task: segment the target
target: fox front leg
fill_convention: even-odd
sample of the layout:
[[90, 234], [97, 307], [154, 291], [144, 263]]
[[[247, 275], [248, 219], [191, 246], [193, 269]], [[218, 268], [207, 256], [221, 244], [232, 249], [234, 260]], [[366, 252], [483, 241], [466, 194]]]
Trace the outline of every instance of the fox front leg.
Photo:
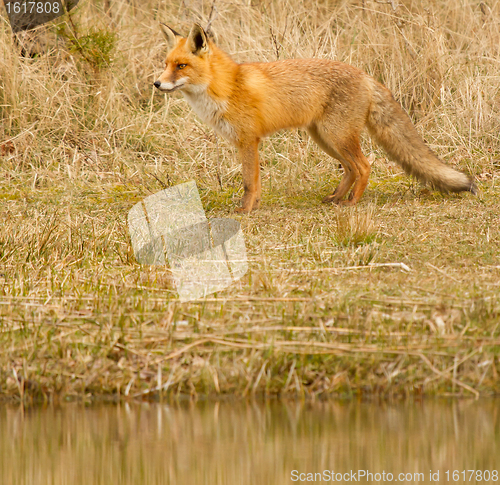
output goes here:
[[241, 207], [236, 209], [236, 212], [249, 212], [258, 208], [261, 197], [261, 191], [260, 168], [258, 152], [258, 146], [261, 139], [257, 139], [249, 143], [243, 144], [239, 146], [239, 152], [242, 165], [242, 174], [244, 190], [244, 194], [241, 203]]

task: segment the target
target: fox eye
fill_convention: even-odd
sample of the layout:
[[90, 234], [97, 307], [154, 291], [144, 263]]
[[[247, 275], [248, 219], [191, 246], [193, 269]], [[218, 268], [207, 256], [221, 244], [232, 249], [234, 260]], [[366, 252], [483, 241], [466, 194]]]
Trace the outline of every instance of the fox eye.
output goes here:
[[186, 67], [186, 64], [178, 64], [177, 67], [177, 69], [181, 70], [182, 69]]

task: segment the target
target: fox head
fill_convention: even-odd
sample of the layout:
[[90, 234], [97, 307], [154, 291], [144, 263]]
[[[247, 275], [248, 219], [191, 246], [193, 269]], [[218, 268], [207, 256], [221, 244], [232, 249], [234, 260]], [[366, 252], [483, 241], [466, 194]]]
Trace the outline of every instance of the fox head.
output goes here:
[[165, 63], [165, 70], [154, 84], [155, 87], [164, 92], [172, 92], [176, 90], [184, 90], [188, 92], [194, 89], [198, 86], [206, 86], [209, 82], [209, 77], [208, 58], [210, 54], [210, 43], [207, 35], [203, 28], [198, 24], [194, 24], [187, 38], [183, 37], [171, 28], [164, 24], [161, 24], [161, 28], [166, 38], [170, 48]]

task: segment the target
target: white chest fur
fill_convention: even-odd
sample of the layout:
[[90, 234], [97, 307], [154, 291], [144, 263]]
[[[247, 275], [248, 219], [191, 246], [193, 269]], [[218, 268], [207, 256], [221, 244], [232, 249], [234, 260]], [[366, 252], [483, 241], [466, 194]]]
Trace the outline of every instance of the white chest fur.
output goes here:
[[236, 142], [236, 133], [232, 125], [223, 118], [227, 108], [227, 101], [220, 102], [215, 100], [209, 95], [205, 86], [201, 86], [196, 89], [183, 90], [183, 95], [191, 107], [200, 118], [214, 129], [218, 134], [226, 139], [230, 142]]

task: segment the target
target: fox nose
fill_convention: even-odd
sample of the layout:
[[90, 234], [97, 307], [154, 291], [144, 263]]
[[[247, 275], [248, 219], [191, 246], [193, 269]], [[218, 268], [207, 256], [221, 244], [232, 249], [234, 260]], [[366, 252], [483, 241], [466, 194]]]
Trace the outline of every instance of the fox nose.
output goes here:
[[158, 88], [161, 86], [161, 82], [159, 81], [155, 81], [154, 84], [155, 87]]

